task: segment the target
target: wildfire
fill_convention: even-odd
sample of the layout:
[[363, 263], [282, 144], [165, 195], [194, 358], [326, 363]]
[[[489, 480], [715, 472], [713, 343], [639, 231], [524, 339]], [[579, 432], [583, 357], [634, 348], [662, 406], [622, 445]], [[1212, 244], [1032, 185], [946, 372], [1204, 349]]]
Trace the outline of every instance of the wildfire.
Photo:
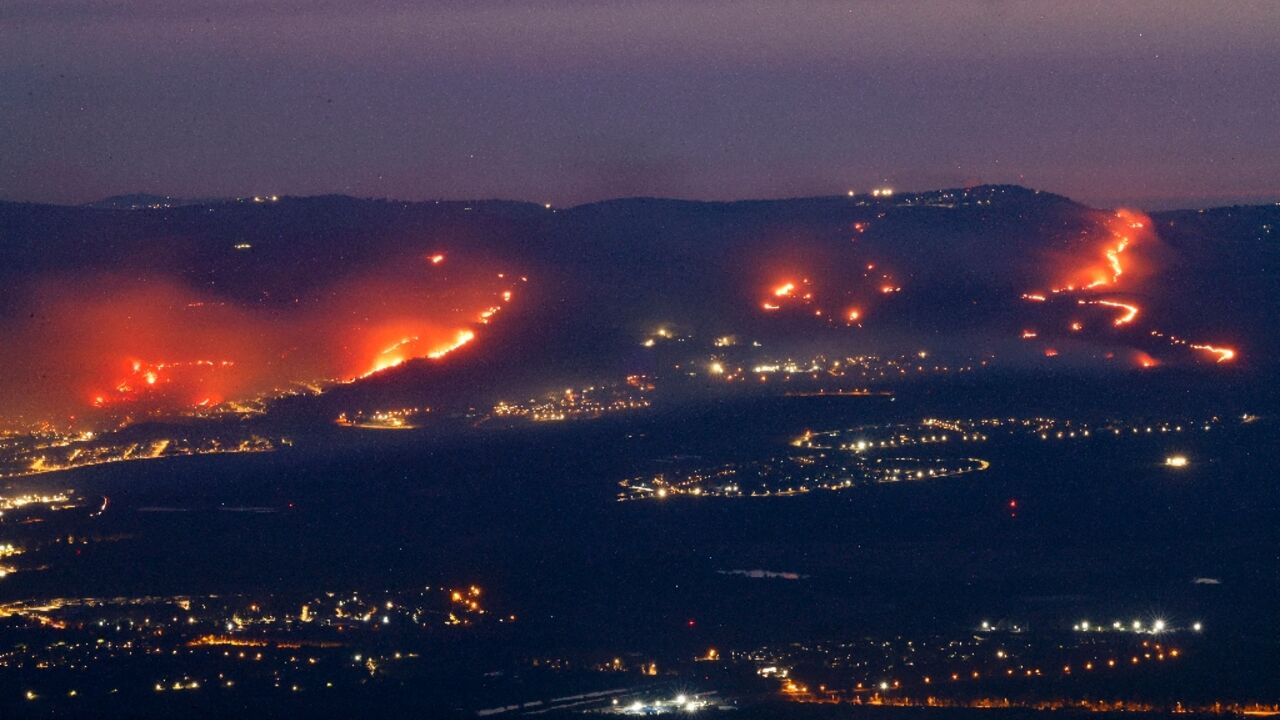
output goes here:
[[[1112, 321], [1114, 327], [1123, 327], [1133, 324], [1143, 310], [1135, 302], [1112, 299], [1097, 299], [1093, 296], [1080, 297], [1079, 293], [1100, 288], [1116, 289], [1123, 276], [1132, 284], [1131, 264], [1127, 259], [1135, 243], [1145, 237], [1153, 237], [1144, 218], [1133, 211], [1119, 210], [1107, 224], [1112, 238], [1102, 249], [1103, 264], [1086, 265], [1073, 270], [1067, 279], [1077, 279], [1051, 291], [1051, 295], [1076, 294], [1076, 304], [1082, 306], [1101, 306], [1119, 311]], [[1174, 346], [1181, 346], [1211, 354], [1217, 363], [1230, 362], [1237, 356], [1235, 350], [1206, 344], [1194, 344], [1175, 335], [1168, 335], [1158, 330], [1151, 330], [1149, 334]], [[1159, 361], [1144, 352], [1136, 351], [1136, 363], [1143, 368], [1155, 367]], [[1022, 299], [1035, 302], [1046, 302], [1049, 297], [1042, 293], [1024, 293]], [[1083, 324], [1073, 321], [1069, 327], [1074, 333], [1083, 330]], [[1088, 282], [1081, 284], [1080, 278], [1089, 278]]]
[[[1115, 287], [1127, 270], [1123, 257], [1137, 239], [1133, 232], [1144, 229], [1146, 225], [1134, 211], [1118, 210], [1107, 226], [1111, 238], [1102, 248], [1100, 261], [1078, 265], [1074, 262], [1066, 283], [1051, 290], [1052, 294], [1069, 293], [1106, 287]], [[1022, 295], [1025, 300], [1043, 301], [1044, 294], [1039, 293]]]
[[385, 355], [390, 354], [402, 347], [413, 343], [419, 340], [418, 336], [402, 338], [381, 351], [381, 354]]
[[300, 386], [315, 392], [421, 358], [439, 359], [482, 334], [485, 324], [495, 324], [514, 303], [516, 284], [527, 280], [518, 270], [458, 262], [464, 256], [449, 254], [444, 272], [445, 254], [427, 247], [408, 250], [384, 260], [332, 267], [314, 283], [298, 283], [293, 275], [265, 267], [246, 268], [242, 285], [193, 285], [179, 275], [96, 272], [26, 278], [16, 296], [20, 305], [0, 321], [0, 420], [37, 419], [83, 429], [183, 414], [230, 411], [243, 400], [257, 407]]
[[1114, 248], [1106, 248], [1105, 255], [1112, 272], [1111, 283], [1115, 284], [1123, 273], [1123, 267], [1120, 260], [1120, 254], [1126, 250], [1130, 241], [1128, 237], [1122, 237]]
[[423, 357], [430, 359], [439, 359], [470, 342], [475, 338], [475, 333], [470, 330], [459, 330], [453, 340], [443, 345], [437, 345], [433, 347], [424, 354], [419, 354], [412, 351], [412, 347], [422, 341], [418, 336], [404, 337], [383, 350], [375, 360], [373, 366], [358, 377], [365, 378], [391, 368], [398, 367], [408, 360]]
[[1114, 308], [1123, 311], [1121, 315], [1114, 320], [1113, 324], [1118, 327], [1131, 323], [1136, 318], [1140, 311], [1139, 307], [1135, 305], [1112, 300], [1082, 300], [1077, 301], [1079, 305], [1099, 305]]
[[431, 359], [438, 359], [460, 348], [470, 342], [475, 338], [475, 332], [468, 330], [461, 330], [457, 334], [453, 342], [445, 346], [433, 350], [426, 355]]
[[[144, 393], [148, 395], [161, 392], [166, 388], [175, 384], [188, 385], [192, 384], [201, 385], [210, 379], [208, 371], [233, 368], [235, 363], [229, 360], [162, 361], [149, 364], [140, 360], [133, 360], [128, 363], [129, 373], [115, 383], [113, 392], [100, 392], [92, 393], [91, 405], [100, 408], [119, 403], [140, 400]], [[195, 407], [205, 407], [216, 403], [213, 396], [205, 394], [189, 400], [188, 404]]]
[[[810, 290], [806, 290], [800, 295], [800, 286], [811, 287], [811, 281], [808, 277], [801, 279], [799, 285], [792, 281], [786, 281], [772, 288], [769, 295], [761, 304], [762, 309], [766, 311], [775, 311], [780, 309], [784, 303], [794, 303], [804, 305], [811, 305], [814, 301], [814, 293]], [[824, 314], [820, 307], [815, 313], [819, 318]]]
[[1234, 359], [1236, 354], [1234, 350], [1226, 348], [1221, 348], [1206, 344], [1194, 344], [1189, 346], [1190, 348], [1207, 352], [1216, 355], [1218, 359], [1215, 361], [1218, 363], [1228, 362]]

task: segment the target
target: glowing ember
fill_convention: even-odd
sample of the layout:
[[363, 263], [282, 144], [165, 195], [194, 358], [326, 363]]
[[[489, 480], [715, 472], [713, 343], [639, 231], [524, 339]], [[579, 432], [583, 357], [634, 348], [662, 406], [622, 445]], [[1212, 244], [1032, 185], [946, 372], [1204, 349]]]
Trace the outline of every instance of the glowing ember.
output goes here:
[[788, 282], [779, 286], [773, 290], [773, 294], [777, 297], [791, 297], [796, 289], [794, 283]]
[[1159, 362], [1153, 357], [1144, 352], [1137, 352], [1135, 360], [1139, 367], [1146, 369], [1158, 366]]
[[419, 337], [415, 336], [402, 338], [380, 352], [384, 355], [390, 354], [403, 347], [418, 341]]

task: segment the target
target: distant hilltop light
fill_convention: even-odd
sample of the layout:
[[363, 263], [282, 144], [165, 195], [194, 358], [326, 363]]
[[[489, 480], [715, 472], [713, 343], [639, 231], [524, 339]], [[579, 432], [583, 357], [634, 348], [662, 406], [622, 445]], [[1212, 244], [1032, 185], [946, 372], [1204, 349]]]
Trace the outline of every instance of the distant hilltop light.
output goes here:
[[1188, 466], [1189, 462], [1188, 458], [1183, 455], [1172, 455], [1165, 458], [1165, 465], [1174, 468], [1180, 468]]
[[894, 192], [893, 188], [890, 187], [874, 188], [871, 193], [873, 197], [889, 197], [893, 196]]

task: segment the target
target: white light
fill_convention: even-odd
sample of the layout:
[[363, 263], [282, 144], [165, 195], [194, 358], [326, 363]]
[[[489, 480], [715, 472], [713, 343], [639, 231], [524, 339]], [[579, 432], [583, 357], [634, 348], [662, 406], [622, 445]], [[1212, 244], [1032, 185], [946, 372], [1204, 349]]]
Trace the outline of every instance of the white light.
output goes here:
[[882, 691], [888, 689], [890, 685], [886, 682], [882, 681], [879, 686]]
[[686, 704], [687, 700], [686, 695], [680, 694], [682, 695], [677, 695], [674, 702], [678, 705], [682, 705]]
[[1162, 632], [1165, 628], [1165, 622], [1162, 620], [1155, 620], [1153, 627], [1154, 632]]

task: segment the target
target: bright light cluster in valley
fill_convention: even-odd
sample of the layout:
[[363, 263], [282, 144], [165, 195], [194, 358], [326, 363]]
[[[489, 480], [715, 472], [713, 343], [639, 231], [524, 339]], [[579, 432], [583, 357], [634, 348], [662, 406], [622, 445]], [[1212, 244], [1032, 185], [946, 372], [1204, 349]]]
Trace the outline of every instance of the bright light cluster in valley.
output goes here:
[[493, 406], [490, 419], [526, 419], [536, 422], [551, 422], [580, 419], [592, 419], [608, 414], [622, 413], [646, 409], [652, 406], [648, 395], [656, 389], [653, 383], [648, 377], [640, 375], [627, 376], [625, 383], [596, 385], [579, 388], [567, 388], [560, 392], [549, 393], [542, 398], [534, 398], [524, 402], [509, 402], [501, 401]]
[[[820, 491], [840, 491], [875, 483], [930, 481], [988, 471], [994, 461], [968, 455], [966, 447], [992, 445], [988, 454], [1013, 441], [1074, 441], [1161, 437], [1215, 430], [1234, 423], [1247, 424], [1258, 421], [1257, 416], [1246, 414], [1230, 420], [1217, 416], [1201, 419], [1135, 421], [1113, 420], [1093, 422], [1051, 417], [942, 419], [929, 417], [917, 423], [866, 425], [837, 430], [805, 431], [790, 442], [792, 452], [758, 460], [743, 460], [632, 477], [620, 481], [619, 501], [691, 498], [786, 497]], [[1159, 457], [1153, 461], [1172, 469], [1187, 468], [1191, 463], [1183, 453]]]
[[[15, 646], [0, 645], [0, 669], [19, 672], [30, 682], [30, 701], [49, 696], [74, 697], [87, 685], [107, 694], [119, 692], [185, 693], [189, 692], [246, 693], [276, 692], [285, 694], [332, 691], [403, 673], [423, 664], [436, 646], [453, 633], [486, 632], [488, 628], [516, 622], [516, 614], [491, 610], [480, 586], [466, 585], [455, 587], [429, 587], [400, 591], [361, 589], [305, 595], [291, 594], [58, 598], [0, 603], [0, 620], [22, 629], [28, 640]], [[125, 683], [111, 689], [92, 677], [109, 667], [114, 672], [125, 666], [135, 671], [111, 682]], [[162, 667], [155, 662], [156, 656], [166, 659]]]

